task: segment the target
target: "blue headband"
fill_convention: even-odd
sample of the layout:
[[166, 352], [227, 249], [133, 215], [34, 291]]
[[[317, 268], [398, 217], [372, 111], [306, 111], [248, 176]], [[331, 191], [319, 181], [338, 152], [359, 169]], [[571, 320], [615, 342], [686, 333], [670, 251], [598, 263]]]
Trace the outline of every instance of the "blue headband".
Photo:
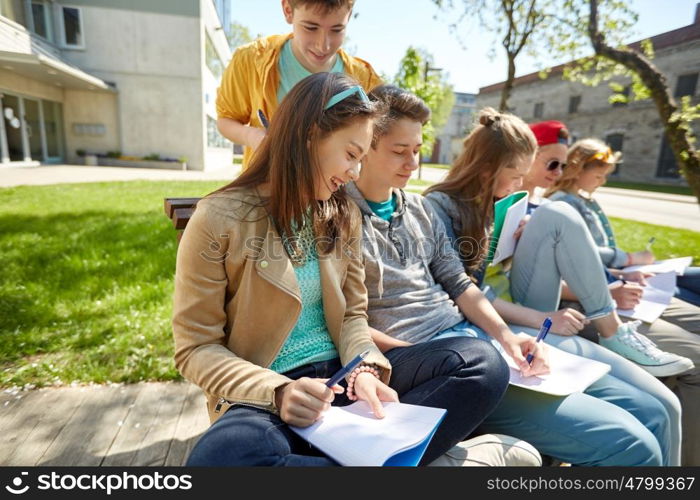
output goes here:
[[324, 108], [325, 111], [330, 108], [339, 102], [352, 95], [356, 93], [360, 96], [361, 100], [365, 102], [369, 102], [369, 99], [362, 87], [358, 85], [356, 85], [338, 93], [331, 97], [328, 102]]

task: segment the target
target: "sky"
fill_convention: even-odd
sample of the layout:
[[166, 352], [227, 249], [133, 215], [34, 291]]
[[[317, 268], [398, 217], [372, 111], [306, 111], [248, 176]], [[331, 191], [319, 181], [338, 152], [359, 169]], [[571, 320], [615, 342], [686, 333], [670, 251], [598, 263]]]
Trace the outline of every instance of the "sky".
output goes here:
[[[442, 69], [448, 82], [452, 84], [455, 91], [477, 93], [480, 87], [503, 81], [507, 75], [507, 61], [504, 50], [488, 31], [471, 22], [469, 32], [462, 31], [461, 42], [448, 29], [449, 20], [444, 13], [440, 13], [431, 0], [356, 0], [354, 11], [358, 14], [348, 25], [346, 45], [358, 56], [370, 62], [376, 71], [392, 77], [397, 73], [400, 60], [409, 46], [424, 48], [434, 56], [434, 66]], [[629, 0], [628, 6], [640, 16], [631, 42], [692, 24], [698, 0]], [[250, 29], [251, 34], [267, 35], [290, 32], [290, 26], [285, 22], [279, 0], [232, 0], [232, 19]], [[516, 77], [536, 71], [547, 65], [555, 65], [566, 61], [548, 61], [546, 65], [522, 53], [516, 61]], [[495, 47], [495, 58], [488, 55]]]

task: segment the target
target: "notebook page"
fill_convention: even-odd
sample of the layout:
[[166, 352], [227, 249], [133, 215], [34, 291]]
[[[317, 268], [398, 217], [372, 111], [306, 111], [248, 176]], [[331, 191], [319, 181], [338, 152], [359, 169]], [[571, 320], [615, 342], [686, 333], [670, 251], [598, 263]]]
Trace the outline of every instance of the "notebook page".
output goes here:
[[290, 427], [293, 431], [341, 464], [349, 466], [382, 466], [390, 456], [416, 445], [424, 440], [441, 421], [446, 411], [441, 409], [392, 402], [384, 403], [385, 416], [382, 420], [375, 417], [367, 403], [363, 401], [358, 401], [348, 406], [342, 407], [331, 407], [318, 422], [307, 428]]

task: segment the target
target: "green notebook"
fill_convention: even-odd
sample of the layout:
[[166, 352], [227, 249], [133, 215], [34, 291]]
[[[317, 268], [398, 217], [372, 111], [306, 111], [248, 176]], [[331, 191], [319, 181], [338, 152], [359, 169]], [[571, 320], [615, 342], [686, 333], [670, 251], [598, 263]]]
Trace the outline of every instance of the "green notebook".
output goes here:
[[521, 202], [522, 199], [528, 197], [528, 191], [519, 191], [497, 201], [494, 205], [494, 227], [491, 236], [487, 262], [492, 262], [496, 251], [506, 218], [509, 209], [520, 202], [519, 208], [523, 203], [526, 211], [527, 207], [527, 200]]

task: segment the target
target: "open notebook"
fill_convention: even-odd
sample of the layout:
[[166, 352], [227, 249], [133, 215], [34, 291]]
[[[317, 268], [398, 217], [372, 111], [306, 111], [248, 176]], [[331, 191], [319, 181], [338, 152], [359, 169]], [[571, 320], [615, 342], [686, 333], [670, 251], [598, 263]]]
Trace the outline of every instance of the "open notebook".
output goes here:
[[[559, 396], [564, 396], [578, 392], [582, 392], [592, 384], [609, 372], [611, 368], [608, 364], [566, 352], [551, 345], [547, 345], [549, 356], [550, 372], [546, 375], [523, 377], [511, 357], [502, 352], [503, 356], [510, 368], [510, 384], [524, 388]], [[517, 335], [528, 336], [522, 332]]]
[[618, 309], [617, 311], [620, 316], [628, 317], [644, 321], [648, 323], [652, 323], [661, 316], [669, 305], [675, 293], [676, 283], [677, 280], [675, 271], [669, 271], [646, 278], [648, 285], [643, 287], [641, 300], [634, 309], [628, 310]]
[[514, 235], [519, 226], [520, 222], [525, 216], [527, 212], [528, 200], [528, 191], [518, 191], [496, 202], [494, 206], [494, 227], [491, 236], [491, 241], [487, 261], [497, 264], [503, 260], [513, 255], [517, 242]]
[[289, 426], [294, 432], [342, 465], [347, 466], [417, 466], [435, 432], [446, 414], [446, 410], [442, 409], [391, 402], [384, 403], [385, 416], [382, 420], [375, 417], [367, 403], [363, 401], [358, 401], [350, 405], [342, 407], [333, 406], [314, 424], [305, 428]]

